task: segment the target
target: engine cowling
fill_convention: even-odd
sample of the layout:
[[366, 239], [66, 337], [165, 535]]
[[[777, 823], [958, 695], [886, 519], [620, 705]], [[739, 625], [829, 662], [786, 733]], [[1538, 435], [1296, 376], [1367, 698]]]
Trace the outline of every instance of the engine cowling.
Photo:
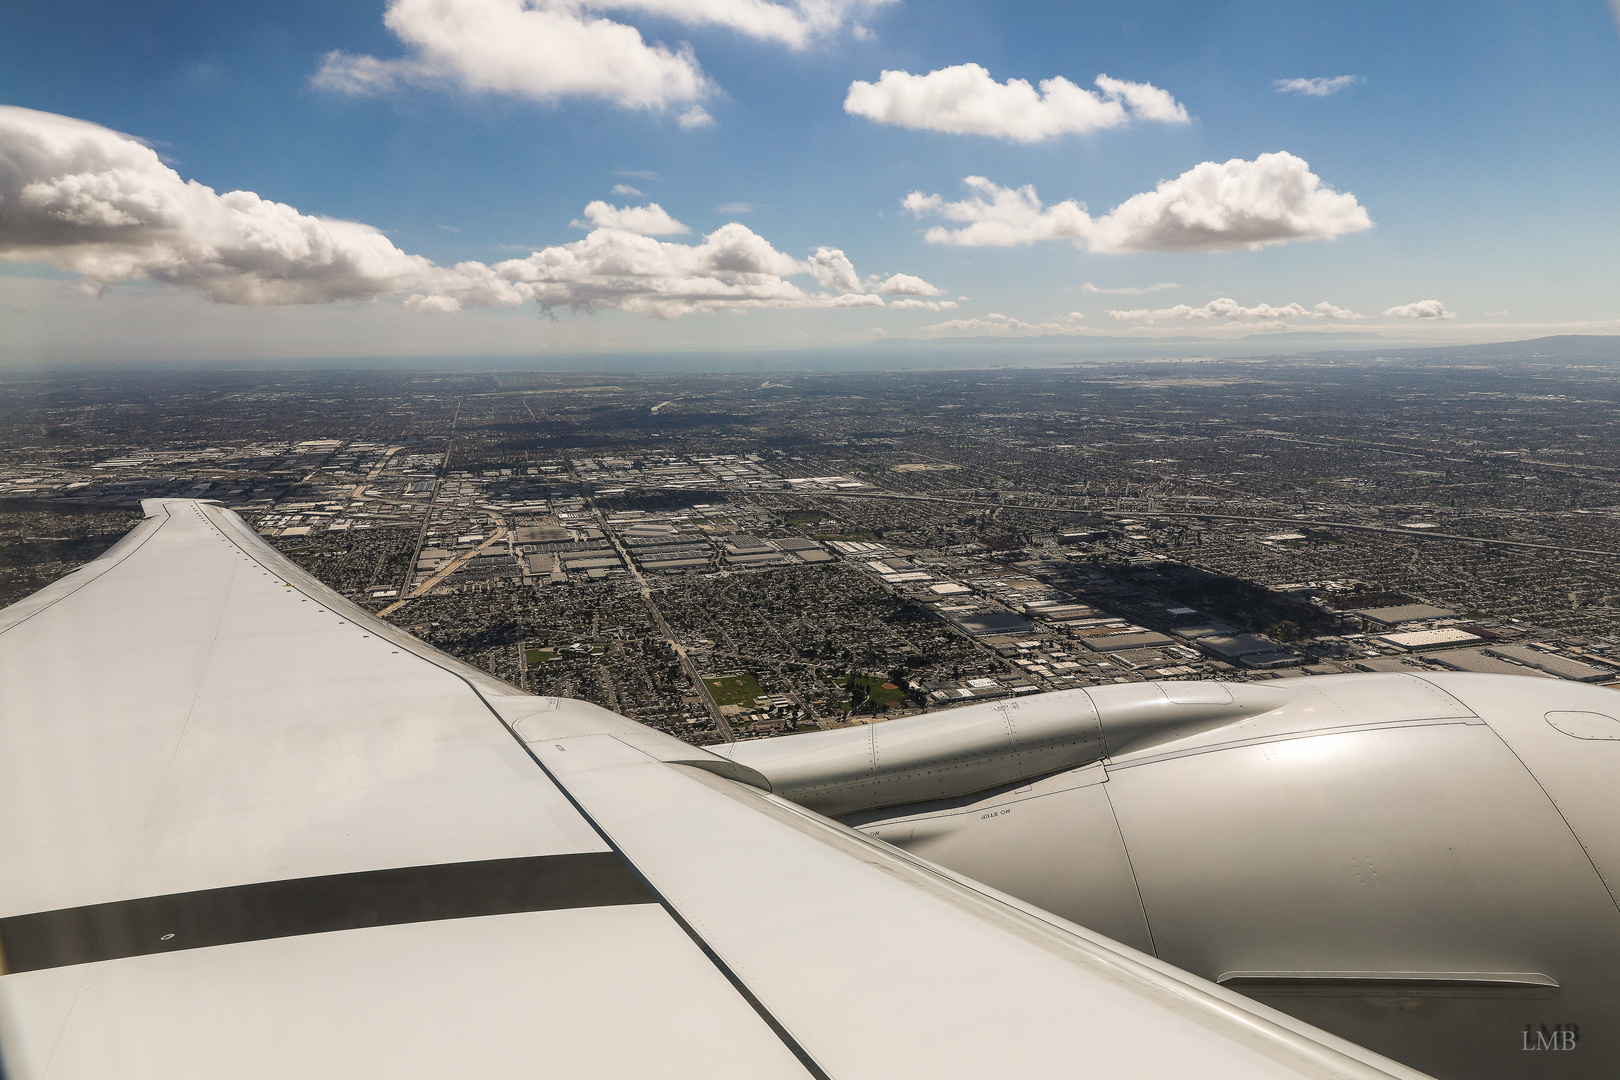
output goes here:
[[[816, 735], [742, 745], [736, 752], [787, 797], [856, 809], [833, 810], [856, 828], [1442, 1078], [1611, 1075], [1620, 1062], [1613, 1018], [1620, 1013], [1620, 702], [1613, 690], [1520, 676], [1370, 674], [1291, 680], [1283, 685], [1167, 683], [1089, 689], [1096, 727], [1075, 692], [1018, 700], [1017, 715], [1070, 716], [1070, 738], [1017, 752], [980, 716], [953, 728], [957, 758], [918, 756], [887, 774], [869, 752], [865, 771], [846, 761], [821, 779], [790, 744]], [[925, 746], [924, 726], [950, 720], [948, 712], [826, 734], [877, 740], [890, 725], [911, 724], [908, 745]], [[1001, 780], [1012, 761], [1068, 763]], [[976, 744], [988, 749], [983, 773], [961, 759]], [[932, 789], [951, 792], [898, 806], [895, 796]], [[993, 788], [970, 788], [974, 776], [998, 778]]]
[[1289, 700], [1286, 691], [1264, 686], [1202, 682], [1115, 684], [967, 706], [874, 724], [709, 748], [766, 776], [775, 793], [826, 815], [843, 815], [876, 808], [965, 795], [1090, 764], [1117, 755], [1234, 723], [1275, 709]]

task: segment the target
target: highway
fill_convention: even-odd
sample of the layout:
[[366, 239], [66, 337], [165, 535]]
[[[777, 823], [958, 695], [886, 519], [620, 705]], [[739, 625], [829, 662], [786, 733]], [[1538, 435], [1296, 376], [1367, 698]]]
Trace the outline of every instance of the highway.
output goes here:
[[459, 554], [447, 563], [444, 567], [413, 590], [408, 596], [404, 596], [377, 612], [379, 617], [386, 615], [402, 606], [410, 600], [426, 595], [431, 589], [464, 565], [496, 543], [509, 538], [510, 532], [505, 528], [497, 528], [494, 533], [475, 547]]

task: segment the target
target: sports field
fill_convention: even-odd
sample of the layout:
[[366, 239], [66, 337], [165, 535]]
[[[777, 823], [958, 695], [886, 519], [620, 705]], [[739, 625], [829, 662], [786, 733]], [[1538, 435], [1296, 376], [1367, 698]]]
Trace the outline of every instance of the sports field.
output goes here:
[[723, 677], [705, 678], [704, 682], [717, 705], [750, 705], [765, 692], [752, 674], [743, 674]]
[[906, 701], [906, 692], [896, 684], [882, 677], [851, 676], [845, 683], [852, 692], [858, 687], [865, 691], [871, 704], [879, 707]]

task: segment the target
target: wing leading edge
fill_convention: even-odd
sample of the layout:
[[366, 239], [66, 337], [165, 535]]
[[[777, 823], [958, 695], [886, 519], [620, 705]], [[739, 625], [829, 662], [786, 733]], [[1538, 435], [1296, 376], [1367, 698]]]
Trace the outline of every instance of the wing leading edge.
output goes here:
[[140, 526], [99, 560], [0, 614], [0, 1050], [9, 1080], [209, 1076], [788, 1076], [839, 1077], [1032, 1075], [1416, 1077], [1414, 1072], [1073, 925], [887, 847], [771, 795], [757, 774], [586, 703], [525, 695], [369, 616], [283, 560], [234, 514], [213, 504], [158, 499]]

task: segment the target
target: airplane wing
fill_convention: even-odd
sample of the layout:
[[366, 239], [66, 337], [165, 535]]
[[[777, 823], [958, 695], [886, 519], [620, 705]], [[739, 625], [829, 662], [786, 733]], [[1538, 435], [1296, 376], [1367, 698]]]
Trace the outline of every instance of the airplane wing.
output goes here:
[[234, 514], [213, 503], [153, 499], [143, 522], [103, 557], [0, 614], [0, 1048], [5, 1080], [501, 1077], [943, 1077], [1034, 1076], [1416, 1078], [1415, 1072], [1074, 925], [907, 855], [767, 793], [758, 774], [587, 703], [526, 695], [374, 619], [280, 557]]

